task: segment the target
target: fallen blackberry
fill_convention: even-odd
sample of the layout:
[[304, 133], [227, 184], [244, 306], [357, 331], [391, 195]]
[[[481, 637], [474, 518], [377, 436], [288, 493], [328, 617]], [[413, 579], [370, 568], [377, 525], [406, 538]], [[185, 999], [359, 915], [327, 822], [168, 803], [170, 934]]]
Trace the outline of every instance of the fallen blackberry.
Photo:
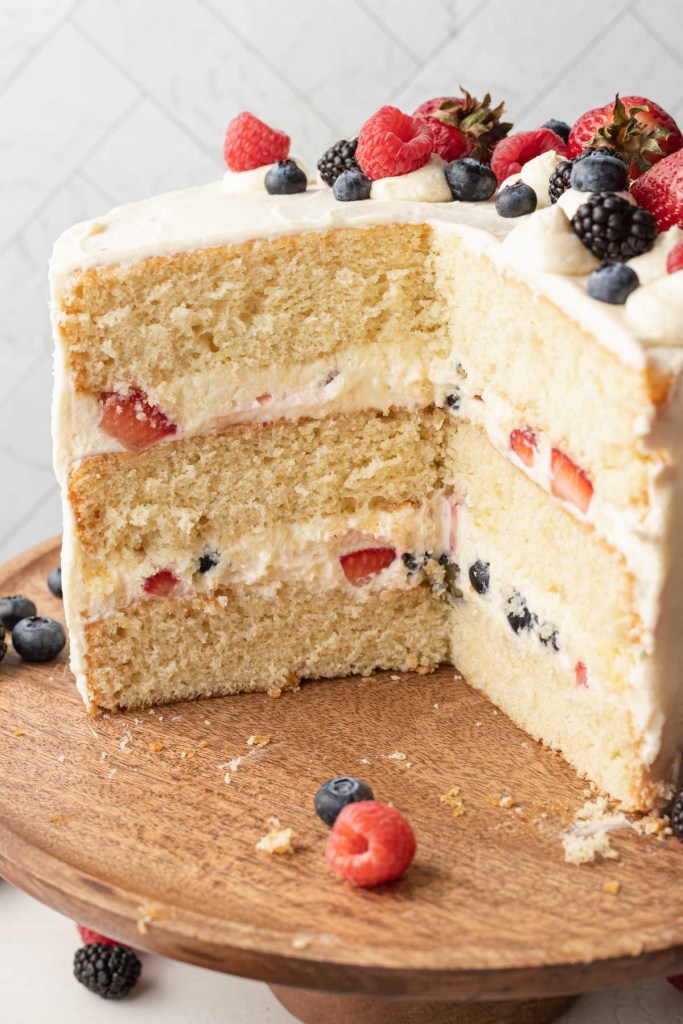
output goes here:
[[573, 229], [584, 245], [601, 260], [608, 259], [619, 263], [649, 251], [653, 246], [657, 233], [656, 220], [652, 214], [612, 192], [589, 194], [572, 219]]
[[603, 156], [611, 156], [616, 157], [624, 162], [620, 154], [610, 146], [603, 147], [588, 147], [577, 156], [571, 159], [561, 161], [557, 166], [554, 172], [550, 175], [548, 192], [552, 203], [556, 202], [565, 191], [570, 188], [570, 177], [573, 166], [587, 157], [596, 154]]
[[318, 170], [322, 179], [331, 187], [342, 172], [351, 168], [360, 169], [355, 157], [358, 138], [350, 140], [339, 140], [324, 153], [317, 163]]
[[683, 787], [680, 788], [675, 798], [670, 813], [671, 826], [676, 836], [679, 840], [683, 841]]
[[106, 999], [123, 999], [137, 983], [141, 973], [141, 962], [135, 953], [123, 946], [93, 943], [79, 948], [74, 957], [74, 974], [78, 981], [94, 993]]

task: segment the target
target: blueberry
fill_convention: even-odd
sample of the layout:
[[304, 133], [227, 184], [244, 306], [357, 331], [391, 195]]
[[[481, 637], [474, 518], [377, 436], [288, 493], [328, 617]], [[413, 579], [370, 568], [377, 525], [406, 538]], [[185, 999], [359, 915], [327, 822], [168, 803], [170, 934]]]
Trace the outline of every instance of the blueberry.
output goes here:
[[587, 192], [624, 191], [628, 186], [629, 171], [623, 161], [615, 157], [607, 155], [592, 154], [584, 159], [574, 163], [570, 175], [570, 186], [577, 190]]
[[12, 629], [20, 620], [30, 616], [34, 616], [37, 610], [35, 603], [23, 596], [13, 596], [0, 599], [0, 625], [8, 629]]
[[461, 397], [457, 388], [446, 396], [445, 401], [446, 406], [453, 411], [457, 411], [460, 407], [461, 401]]
[[487, 200], [493, 195], [497, 186], [497, 180], [495, 174], [490, 168], [471, 158], [467, 157], [451, 161], [445, 168], [445, 175], [454, 199], [466, 202], [474, 202]]
[[631, 292], [640, 285], [637, 273], [630, 267], [622, 263], [603, 262], [589, 277], [587, 288], [588, 294], [593, 298], [603, 302], [619, 305], [624, 303]]
[[537, 632], [539, 640], [543, 646], [551, 648], [556, 651], [559, 651], [559, 631], [552, 623], [548, 622], [537, 623]]
[[272, 195], [283, 195], [304, 192], [307, 187], [307, 178], [305, 173], [293, 160], [277, 161], [272, 168], [265, 174], [265, 186], [268, 193]]
[[523, 630], [528, 630], [532, 628], [533, 622], [533, 618], [526, 604], [525, 600], [519, 592], [515, 592], [509, 599], [507, 603], [507, 616], [508, 622], [512, 630], [517, 633]]
[[537, 205], [537, 197], [535, 191], [529, 186], [521, 181], [502, 189], [495, 201], [495, 207], [500, 216], [508, 218], [513, 218], [534, 212]]
[[220, 559], [218, 553], [219, 552], [211, 551], [205, 553], [199, 557], [197, 573], [202, 574], [206, 574], [217, 565]]
[[[63, 596], [62, 587], [62, 575], [61, 566], [53, 570], [49, 575], [47, 579], [47, 584], [49, 589], [53, 595], [60, 598]], [[35, 608], [34, 611], [26, 614], [35, 614]]]
[[430, 555], [426, 552], [420, 553], [404, 552], [401, 557], [409, 575], [413, 575], [424, 570], [426, 562]]
[[560, 137], [567, 144], [569, 136], [571, 130], [570, 125], [563, 121], [552, 118], [542, 125], [543, 128], [548, 128]]
[[342, 202], [357, 201], [369, 199], [371, 190], [371, 180], [359, 169], [351, 168], [342, 172], [334, 182], [332, 191], [335, 199]]
[[373, 790], [364, 782], [354, 777], [343, 776], [331, 779], [319, 788], [314, 799], [314, 806], [317, 816], [327, 825], [332, 826], [342, 809], [349, 804], [374, 799]]
[[490, 580], [490, 563], [478, 560], [469, 567], [469, 577], [471, 585], [478, 594], [483, 595], [488, 591]]
[[456, 599], [463, 597], [463, 592], [459, 585], [458, 580], [460, 569], [459, 565], [445, 552], [438, 559], [439, 564], [444, 570], [444, 580], [447, 592], [451, 597]]
[[43, 662], [50, 661], [58, 655], [65, 645], [66, 637], [64, 630], [60, 623], [50, 618], [32, 616], [20, 620], [14, 627], [12, 631], [12, 640], [15, 650], [24, 660], [32, 662]]

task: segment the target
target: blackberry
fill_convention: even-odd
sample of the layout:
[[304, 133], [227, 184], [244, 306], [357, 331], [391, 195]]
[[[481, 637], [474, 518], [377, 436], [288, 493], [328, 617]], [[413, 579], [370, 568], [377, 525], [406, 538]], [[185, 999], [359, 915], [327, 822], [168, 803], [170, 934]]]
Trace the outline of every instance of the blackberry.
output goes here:
[[619, 153], [610, 146], [603, 147], [588, 147], [574, 158], [561, 161], [557, 166], [554, 172], [550, 175], [548, 192], [552, 203], [556, 203], [562, 194], [571, 187], [570, 182], [571, 171], [576, 163], [594, 154], [602, 156], [613, 156], [625, 162]]
[[514, 592], [507, 602], [507, 610], [506, 614], [508, 622], [513, 632], [517, 633], [531, 629], [533, 625], [533, 617], [527, 606], [526, 601], [519, 592]]
[[483, 595], [488, 591], [490, 582], [490, 563], [478, 560], [469, 567], [469, 576], [470, 582], [473, 588], [478, 594]]
[[670, 810], [670, 816], [671, 826], [676, 836], [679, 840], [683, 841], [683, 787], [677, 792]]
[[93, 943], [81, 947], [74, 956], [74, 974], [78, 981], [94, 993], [106, 999], [120, 999], [126, 996], [138, 981], [141, 973], [141, 962], [133, 951], [122, 946]]
[[463, 598], [463, 592], [459, 585], [458, 580], [460, 572], [460, 568], [458, 564], [452, 560], [448, 554], [444, 553], [439, 557], [438, 562], [440, 566], [444, 569], [444, 583], [449, 596], [455, 599]]
[[653, 245], [658, 232], [654, 215], [612, 192], [589, 194], [572, 219], [573, 229], [584, 245], [600, 259], [622, 262], [649, 251]]
[[317, 168], [323, 181], [331, 187], [342, 172], [349, 169], [360, 169], [355, 157], [358, 138], [350, 140], [339, 140], [324, 153], [317, 163]]

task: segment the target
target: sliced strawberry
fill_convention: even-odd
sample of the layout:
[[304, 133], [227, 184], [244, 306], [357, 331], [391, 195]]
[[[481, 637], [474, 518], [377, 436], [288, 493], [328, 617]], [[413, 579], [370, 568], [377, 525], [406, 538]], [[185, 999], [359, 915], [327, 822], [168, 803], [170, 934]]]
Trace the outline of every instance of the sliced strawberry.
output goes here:
[[683, 149], [662, 160], [636, 180], [631, 186], [630, 193], [639, 205], [649, 211], [655, 218], [658, 230], [662, 232], [674, 226], [683, 227]]
[[676, 244], [671, 250], [668, 255], [666, 265], [667, 273], [670, 274], [683, 270], [683, 241]]
[[620, 98], [617, 93], [615, 101], [588, 111], [577, 120], [570, 133], [568, 147], [570, 156], [576, 156], [589, 146], [612, 146], [630, 164], [630, 175], [634, 179], [647, 170], [651, 165], [683, 147], [683, 136], [673, 118], [657, 104], [643, 97], [631, 96]]
[[576, 683], [579, 687], [588, 688], [588, 679], [587, 668], [584, 662], [578, 661], [575, 666], [575, 673]]
[[528, 427], [513, 430], [510, 435], [510, 444], [512, 449], [522, 463], [528, 467], [532, 466], [534, 462], [538, 444], [536, 434]]
[[561, 156], [567, 156], [567, 148], [562, 138], [546, 127], [533, 130], [515, 133], [498, 142], [491, 158], [491, 167], [500, 183], [508, 177], [521, 171], [524, 164], [545, 152], [554, 151]]
[[125, 395], [115, 392], [103, 392], [100, 397], [102, 408], [99, 425], [102, 431], [115, 439], [128, 450], [138, 451], [146, 449], [177, 432], [177, 428], [158, 407], [150, 405], [144, 392], [137, 388], [133, 388]]
[[553, 495], [574, 505], [583, 513], [587, 512], [593, 493], [593, 486], [586, 473], [571, 460], [568, 456], [558, 449], [552, 449], [551, 456], [551, 491]]
[[160, 597], [168, 597], [174, 592], [180, 581], [176, 575], [170, 570], [161, 570], [145, 580], [143, 586], [143, 592], [149, 596]]
[[343, 572], [350, 583], [355, 586], [362, 586], [366, 584], [375, 576], [392, 564], [396, 557], [396, 550], [391, 547], [377, 547], [359, 550], [340, 556], [339, 561]]

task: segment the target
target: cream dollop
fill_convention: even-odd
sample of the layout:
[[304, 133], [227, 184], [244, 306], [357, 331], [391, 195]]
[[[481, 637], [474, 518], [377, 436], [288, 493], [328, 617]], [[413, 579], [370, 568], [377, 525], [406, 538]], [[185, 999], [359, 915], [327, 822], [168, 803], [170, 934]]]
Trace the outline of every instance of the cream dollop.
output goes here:
[[551, 205], [549, 193], [549, 178], [563, 158], [552, 150], [541, 154], [524, 164], [521, 171], [520, 177], [523, 182], [533, 188], [537, 196], [537, 209], [545, 208]]
[[[247, 171], [235, 172], [228, 169], [222, 177], [222, 190], [229, 195], [237, 195], [257, 191], [265, 191], [265, 177], [268, 172], [276, 164], [270, 163]], [[304, 162], [294, 157], [288, 157], [303, 170], [310, 185], [311, 181], [310, 174]]]
[[[569, 219], [573, 218], [580, 206], [587, 201], [589, 195], [593, 194], [571, 188], [568, 188], [560, 197], [556, 204], [563, 209]], [[632, 196], [627, 192], [618, 192], [617, 195], [625, 199], [633, 205], [636, 205]]]
[[529, 273], [553, 273], [571, 276], [590, 273], [600, 262], [582, 243], [574, 232], [565, 212], [556, 204], [540, 210], [520, 220], [520, 222], [504, 240], [501, 246], [501, 254], [505, 260]]
[[627, 318], [634, 331], [642, 340], [683, 346], [683, 275], [675, 273], [666, 275], [635, 289], [627, 299], [625, 309]]
[[436, 155], [432, 155], [427, 163], [418, 169], [401, 176], [394, 176], [378, 179], [372, 182], [370, 198], [374, 200], [433, 202], [450, 202], [453, 198], [444, 174], [445, 161]]
[[[646, 285], [667, 274], [666, 263], [668, 255], [675, 245], [683, 240], [683, 230], [675, 226], [658, 235], [651, 250], [647, 253], [629, 260], [628, 264], [638, 275], [641, 285]], [[680, 285], [683, 290], [683, 280]]]

